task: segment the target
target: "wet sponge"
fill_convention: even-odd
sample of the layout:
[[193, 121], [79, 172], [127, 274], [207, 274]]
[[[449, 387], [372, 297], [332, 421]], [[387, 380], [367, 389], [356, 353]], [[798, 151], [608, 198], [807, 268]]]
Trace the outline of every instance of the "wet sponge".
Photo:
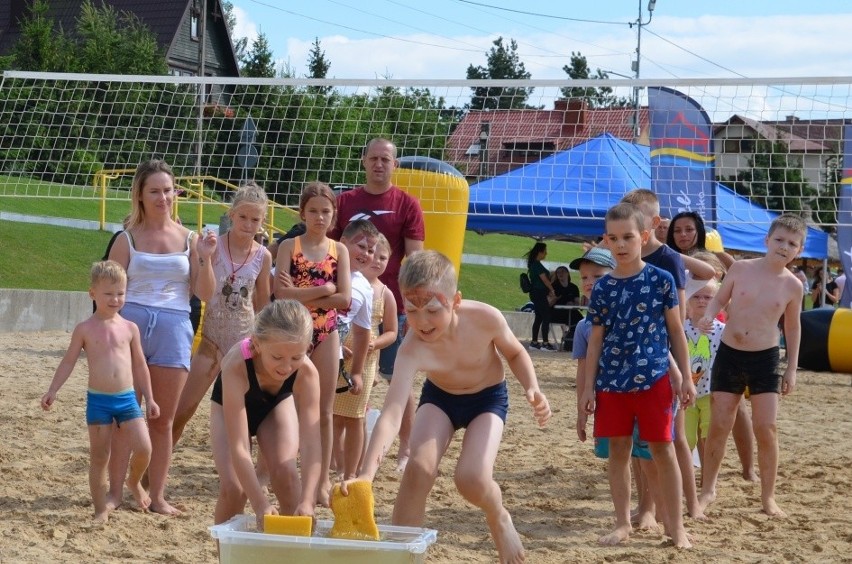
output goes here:
[[334, 514], [334, 523], [329, 535], [330, 537], [354, 540], [379, 540], [379, 534], [374, 515], [374, 500], [371, 481], [354, 481], [348, 485], [348, 495], [344, 496], [340, 490], [340, 485], [336, 484], [332, 490], [331, 507]]
[[271, 515], [264, 515], [264, 533], [300, 536], [311, 536], [313, 520], [310, 516], [293, 516]]

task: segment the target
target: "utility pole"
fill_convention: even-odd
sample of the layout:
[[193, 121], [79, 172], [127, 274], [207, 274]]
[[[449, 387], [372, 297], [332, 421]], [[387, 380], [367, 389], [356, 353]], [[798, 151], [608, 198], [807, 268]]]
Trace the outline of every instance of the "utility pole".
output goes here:
[[[638, 1], [638, 18], [636, 22], [630, 24], [630, 27], [637, 26], [637, 36], [636, 59], [632, 63], [632, 68], [635, 79], [640, 79], [641, 43], [641, 37], [642, 27], [651, 23], [653, 12], [655, 8], [656, 0], [649, 0], [647, 8], [648, 12], [648, 21], [642, 22], [642, 0]], [[634, 86], [633, 91], [633, 101], [635, 110], [634, 131], [635, 136], [638, 140], [641, 134], [640, 117], [640, 97], [639, 92], [640, 90], [638, 86]]]

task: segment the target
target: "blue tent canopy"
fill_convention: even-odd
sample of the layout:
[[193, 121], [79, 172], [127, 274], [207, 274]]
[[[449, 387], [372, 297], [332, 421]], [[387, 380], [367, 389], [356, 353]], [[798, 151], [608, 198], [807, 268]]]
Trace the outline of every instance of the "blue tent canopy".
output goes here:
[[[607, 210], [618, 202], [627, 191], [636, 188], [651, 188], [649, 147], [623, 141], [607, 133], [584, 143], [536, 162], [471, 186], [467, 229], [482, 232], [496, 232], [526, 235], [535, 237], [572, 236], [596, 237], [602, 234], [604, 227], [603, 219]], [[726, 248], [759, 253], [765, 251], [764, 239], [771, 221], [779, 214], [754, 204], [718, 182], [716, 186], [717, 227]], [[822, 259], [828, 258], [828, 233], [809, 227], [803, 258]]]

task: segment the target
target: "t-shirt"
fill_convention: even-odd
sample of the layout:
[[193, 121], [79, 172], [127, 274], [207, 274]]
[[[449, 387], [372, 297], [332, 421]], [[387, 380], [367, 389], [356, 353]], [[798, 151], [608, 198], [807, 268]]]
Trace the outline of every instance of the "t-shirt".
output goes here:
[[539, 261], [534, 261], [529, 270], [529, 274], [533, 291], [537, 291], [548, 290], [544, 282], [541, 278], [541, 273], [548, 277], [550, 276], [549, 270]]
[[605, 331], [595, 390], [602, 391], [629, 392], [649, 389], [654, 383], [667, 374], [669, 366], [668, 358], [669, 340], [664, 316], [666, 310], [678, 307], [678, 299], [673, 277], [668, 272], [647, 263], [640, 272], [628, 278], [617, 278], [609, 273], [597, 281], [593, 289], [587, 315], [593, 325], [603, 326]]
[[710, 394], [711, 371], [718, 349], [725, 324], [714, 318], [713, 327], [709, 334], [704, 333], [693, 325], [690, 319], [686, 319], [684, 326], [689, 354], [692, 380], [696, 387], [696, 399]]
[[362, 186], [342, 193], [337, 198], [338, 209], [336, 223], [329, 236], [338, 240], [346, 225], [356, 219], [369, 219], [387, 239], [390, 245], [391, 254], [385, 272], [379, 279], [390, 288], [396, 300], [398, 311], [404, 311], [398, 281], [399, 272], [405, 253], [405, 238], [421, 241], [425, 238], [424, 216], [419, 201], [396, 186], [392, 186], [388, 191], [377, 195], [368, 193]]
[[356, 271], [351, 273], [351, 299], [349, 308], [345, 311], [340, 310], [340, 321], [348, 325], [354, 324], [367, 329], [372, 329], [372, 312], [373, 292], [371, 284], [362, 273]]
[[592, 325], [587, 316], [577, 323], [574, 334], [572, 352], [572, 358], [576, 360], [583, 359], [586, 357], [589, 337], [591, 332]]
[[557, 299], [554, 305], [569, 305], [573, 301], [579, 298], [580, 296], [579, 288], [571, 282], [568, 282], [567, 286], [562, 286], [558, 280], [557, 280], [552, 284], [554, 289]]
[[664, 244], [657, 250], [646, 256], [641, 259], [646, 262], [670, 273], [674, 279], [676, 290], [685, 289], [686, 285], [686, 275], [683, 260], [680, 254]]

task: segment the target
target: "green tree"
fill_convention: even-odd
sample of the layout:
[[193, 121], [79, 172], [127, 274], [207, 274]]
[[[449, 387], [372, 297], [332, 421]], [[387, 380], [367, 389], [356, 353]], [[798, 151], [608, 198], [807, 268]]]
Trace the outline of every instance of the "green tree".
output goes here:
[[74, 54], [73, 43], [64, 31], [56, 25], [55, 21], [49, 18], [47, 14], [49, 7], [47, 0], [35, 0], [30, 5], [27, 13], [20, 22], [21, 35], [12, 50], [10, 60], [4, 61], [13, 68], [31, 71], [67, 71], [72, 69], [74, 65]]
[[[326, 58], [325, 53], [321, 47], [319, 39], [316, 36], [309, 55], [308, 66], [310, 72], [307, 78], [315, 78], [322, 79], [326, 78], [331, 64]], [[310, 91], [319, 94], [328, 94], [332, 89], [326, 85], [325, 87], [317, 86], [310, 88]]]
[[[589, 108], [611, 108], [626, 107], [630, 106], [630, 100], [614, 95], [611, 87], [574, 87], [568, 86], [561, 88], [561, 95], [566, 99], [575, 98], [581, 98], [587, 101]], [[571, 52], [570, 65], [563, 66], [563, 70], [572, 80], [591, 79], [609, 79], [609, 74], [597, 68], [593, 75], [590, 71], [586, 57], [579, 52]]]
[[818, 194], [805, 180], [800, 163], [791, 157], [787, 146], [781, 142], [772, 143], [765, 140], [760, 140], [756, 143], [754, 155], [748, 160], [748, 166], [727, 180], [734, 188], [737, 193], [747, 197], [752, 201], [768, 209], [780, 212], [799, 212], [808, 211], [806, 203]]
[[241, 74], [245, 76], [252, 77], [272, 78], [276, 76], [276, 71], [273, 53], [271, 50], [267, 37], [262, 31], [252, 43], [251, 47], [241, 62]]
[[[508, 45], [504, 45], [503, 38], [500, 37], [493, 42], [493, 46], [487, 54], [487, 67], [469, 65], [467, 72], [467, 79], [531, 79], [531, 74], [527, 72], [517, 53], [517, 43], [513, 38]], [[468, 107], [474, 110], [515, 109], [527, 108], [527, 102], [534, 89], [521, 87], [472, 87], [473, 94]]]

